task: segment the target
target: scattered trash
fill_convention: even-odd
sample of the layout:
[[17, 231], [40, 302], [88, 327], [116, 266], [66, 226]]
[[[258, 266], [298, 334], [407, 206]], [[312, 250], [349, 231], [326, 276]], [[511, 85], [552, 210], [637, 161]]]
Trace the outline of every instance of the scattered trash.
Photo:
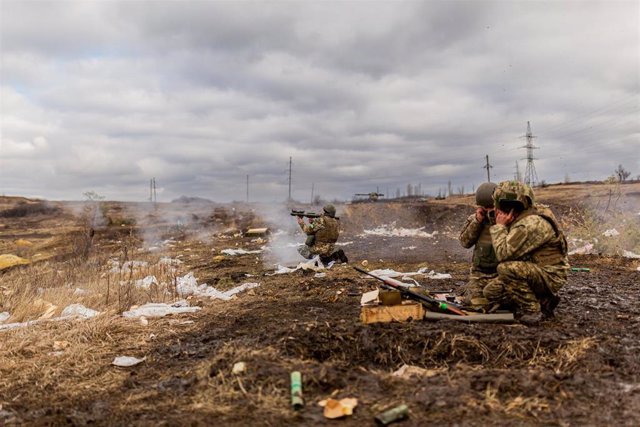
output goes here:
[[158, 285], [158, 281], [155, 276], [151, 275], [149, 275], [142, 279], [135, 281], [134, 286], [138, 288], [147, 290], [151, 288], [151, 285]]
[[401, 250], [414, 250], [418, 247], [414, 246], [409, 246], [405, 247], [402, 247]]
[[388, 410], [378, 415], [374, 418], [377, 425], [385, 426], [397, 421], [403, 420], [408, 417], [408, 406], [404, 404], [398, 406]]
[[67, 341], [54, 341], [53, 346], [53, 350], [56, 352], [58, 352], [65, 349], [70, 346], [70, 343]]
[[339, 242], [335, 243], [335, 246], [346, 246], [350, 245], [354, 243], [353, 241], [349, 241], [345, 242]]
[[624, 250], [622, 256], [626, 258], [636, 259], [640, 259], [640, 255], [630, 251]]
[[392, 376], [401, 378], [406, 379], [410, 378], [414, 376], [423, 377], [429, 378], [434, 376], [445, 371], [445, 369], [438, 370], [421, 368], [421, 367], [404, 364], [403, 366], [402, 366], [391, 374]]
[[361, 263], [362, 266], [364, 267], [368, 266], [369, 262], [368, 264], [368, 260], [363, 260]]
[[312, 259], [308, 261], [299, 263], [295, 268], [291, 268], [278, 265], [275, 272], [268, 275], [286, 274], [294, 272], [298, 270], [305, 270], [320, 271], [325, 269], [324, 265], [320, 261], [319, 256], [317, 256]]
[[353, 413], [353, 409], [357, 406], [358, 402], [356, 398], [344, 398], [338, 401], [332, 398], [323, 400], [318, 403], [319, 406], [324, 407], [324, 411], [323, 414], [325, 418], [332, 419], [340, 418], [340, 417], [352, 415]]
[[260, 283], [244, 283], [230, 290], [222, 292], [213, 287], [204, 284], [198, 285], [197, 280], [193, 275], [193, 273], [188, 273], [187, 275], [177, 278], [176, 290], [180, 295], [185, 296], [191, 295], [203, 297], [208, 297], [214, 299], [230, 300], [232, 296], [240, 292], [260, 286]]
[[148, 326], [149, 323], [147, 318], [143, 316], [140, 316], [139, 321], [140, 319], [140, 324], [143, 326]]
[[15, 245], [18, 247], [32, 247], [34, 244], [32, 242], [25, 239], [19, 239], [15, 241]]
[[590, 268], [582, 267], [571, 267], [571, 271], [578, 272], [590, 272]]
[[247, 254], [255, 254], [260, 253], [263, 251], [262, 249], [258, 250], [254, 250], [234, 249], [225, 249], [221, 251], [221, 253], [232, 256]]
[[614, 228], [615, 229], [610, 229], [603, 232], [603, 235], [607, 237], [614, 237], [620, 235], [620, 233]]
[[183, 261], [182, 261], [178, 259], [174, 259], [167, 257], [162, 257], [158, 262], [158, 264], [163, 265], [178, 265], [183, 264]]
[[302, 395], [302, 385], [301, 374], [298, 370], [290, 373], [291, 385], [291, 401], [293, 409], [297, 410], [301, 409], [304, 405], [304, 401]]
[[324, 273], [316, 273], [314, 276], [314, 278], [322, 278], [326, 277], [326, 273], [322, 272]]
[[244, 362], [238, 362], [234, 364], [232, 370], [232, 374], [237, 375], [246, 371], [246, 363]]
[[66, 317], [75, 316], [85, 318], [90, 318], [94, 317], [100, 313], [96, 310], [90, 309], [81, 304], [71, 304], [64, 309], [61, 314], [61, 317]]
[[375, 290], [367, 292], [362, 295], [360, 303], [362, 307], [363, 306], [367, 305], [378, 301], [379, 291], [379, 289], [375, 289]]
[[0, 257], [0, 271], [16, 266], [21, 265], [25, 265], [30, 264], [30, 261], [12, 254], [2, 254]]
[[425, 267], [424, 267], [415, 272], [398, 272], [392, 269], [380, 269], [371, 271], [370, 273], [379, 276], [383, 276], [388, 278], [401, 277], [405, 279], [411, 276], [420, 275], [426, 275], [430, 279], [448, 279], [453, 277], [447, 273], [438, 273]]
[[251, 228], [253, 229], [248, 229], [244, 235], [248, 237], [253, 236], [265, 236], [270, 234], [270, 232], [269, 228]]
[[11, 317], [10, 313], [6, 312], [0, 312], [0, 323], [2, 323]]
[[185, 300], [181, 300], [173, 304], [159, 303], [150, 303], [137, 307], [133, 307], [128, 311], [122, 313], [122, 316], [128, 318], [137, 318], [143, 316], [147, 318], [162, 317], [171, 314], [192, 313], [200, 310], [202, 307], [189, 307], [189, 304]]
[[117, 358], [116, 356], [112, 362], [112, 365], [120, 367], [129, 367], [137, 365], [143, 362], [146, 358], [139, 359], [135, 357], [127, 356], [118, 356]]
[[581, 255], [586, 254], [590, 254], [594, 248], [594, 244], [589, 243], [581, 247], [573, 250], [568, 253], [568, 255], [575, 255], [579, 254]]
[[149, 266], [146, 261], [127, 261], [121, 265], [118, 260], [110, 260], [109, 263], [112, 267], [109, 271], [111, 273], [128, 273], [136, 269], [138, 269]]

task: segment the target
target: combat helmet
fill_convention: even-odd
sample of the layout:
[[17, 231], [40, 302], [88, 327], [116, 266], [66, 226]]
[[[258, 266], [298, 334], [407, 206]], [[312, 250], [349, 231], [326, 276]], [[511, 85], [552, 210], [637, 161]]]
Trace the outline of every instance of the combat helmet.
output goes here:
[[508, 212], [512, 210], [519, 212], [523, 211], [533, 206], [534, 200], [533, 190], [527, 185], [518, 181], [512, 180], [502, 182], [497, 186], [493, 194], [493, 196], [495, 207], [505, 212]]
[[328, 204], [323, 207], [323, 209], [324, 213], [333, 218], [334, 216], [335, 218], [336, 210], [335, 206], [331, 204]]
[[475, 195], [476, 202], [477, 206], [481, 206], [485, 208], [490, 208], [494, 206], [494, 202], [493, 195], [494, 191], [497, 186], [497, 184], [490, 182], [485, 182], [480, 185], [477, 189]]

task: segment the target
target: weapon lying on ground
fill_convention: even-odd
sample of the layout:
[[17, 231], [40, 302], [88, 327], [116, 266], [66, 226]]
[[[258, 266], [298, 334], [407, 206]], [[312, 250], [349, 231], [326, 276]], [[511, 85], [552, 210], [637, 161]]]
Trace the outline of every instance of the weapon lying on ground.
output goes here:
[[370, 276], [382, 281], [385, 285], [398, 291], [400, 291], [403, 297], [417, 301], [429, 308], [435, 308], [458, 315], [464, 316], [468, 315], [451, 303], [440, 301], [414, 292], [408, 289], [405, 284], [397, 280], [390, 278], [377, 276], [366, 271], [354, 265], [354, 269], [359, 272]]
[[291, 216], [295, 216], [303, 218], [305, 217], [310, 218], [318, 218], [322, 215], [312, 212], [306, 212], [303, 210], [294, 210], [292, 209], [290, 213]]

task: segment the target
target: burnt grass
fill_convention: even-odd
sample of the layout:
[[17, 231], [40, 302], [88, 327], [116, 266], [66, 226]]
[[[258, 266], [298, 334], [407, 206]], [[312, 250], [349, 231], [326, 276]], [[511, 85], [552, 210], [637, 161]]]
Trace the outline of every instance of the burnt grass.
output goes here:
[[[113, 352], [133, 348], [127, 336], [155, 332], [158, 336], [144, 351], [148, 361], [114, 376], [112, 367], [105, 367], [96, 378], [96, 386], [78, 393], [67, 386], [47, 390], [18, 383], [15, 390], [1, 390], [5, 396], [22, 395], [2, 408], [12, 414], [11, 423], [49, 425], [269, 425], [340, 425], [351, 426], [374, 425], [374, 415], [405, 402], [411, 413], [401, 426], [444, 425], [640, 425], [640, 275], [633, 260], [592, 255], [570, 257], [572, 264], [591, 268], [590, 272], [571, 273], [555, 318], [533, 328], [517, 324], [469, 324], [453, 321], [362, 324], [359, 319], [359, 296], [377, 285], [345, 265], [334, 266], [323, 279], [304, 272], [272, 276], [255, 262], [255, 255], [236, 256], [213, 269], [207, 261], [211, 252], [193, 245], [194, 252], [202, 256], [191, 261], [196, 277], [207, 276], [210, 283], [223, 278], [239, 283], [247, 281], [239, 272], [258, 275], [247, 280], [260, 282], [261, 286], [228, 302], [202, 302], [203, 311], [186, 317], [195, 322], [182, 330], [175, 326], [179, 318], [155, 320], [153, 329], [124, 331]], [[467, 279], [470, 253], [460, 248], [454, 237], [469, 207], [410, 207], [427, 231], [442, 230], [434, 239], [412, 238], [362, 237], [362, 226], [352, 220], [341, 240], [354, 242], [344, 248], [353, 265], [368, 260], [368, 268], [393, 268], [400, 271], [415, 271], [421, 266], [452, 274], [452, 279], [420, 281], [427, 288], [460, 290]], [[318, 401], [330, 397], [357, 397], [359, 403], [352, 416], [339, 420], [324, 420]], [[296, 412], [289, 408], [289, 374], [296, 369], [302, 372], [305, 407]], [[427, 369], [425, 373], [405, 378], [390, 375], [404, 364]], [[234, 362], [246, 361], [247, 371], [236, 376], [230, 373]], [[236, 238], [241, 247], [251, 247], [250, 239]]]

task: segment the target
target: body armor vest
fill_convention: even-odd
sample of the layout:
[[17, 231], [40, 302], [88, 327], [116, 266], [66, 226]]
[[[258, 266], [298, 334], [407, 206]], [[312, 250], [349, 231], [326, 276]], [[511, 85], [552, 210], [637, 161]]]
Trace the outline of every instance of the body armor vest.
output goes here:
[[326, 216], [323, 217], [324, 224], [324, 228], [318, 231], [315, 235], [315, 243], [329, 243], [333, 244], [338, 240], [339, 232], [339, 224], [337, 219]]
[[496, 272], [498, 262], [493, 245], [489, 225], [487, 222], [484, 226], [479, 237], [475, 244], [472, 259], [473, 266], [480, 271], [487, 273], [492, 273]]
[[532, 215], [538, 215], [547, 221], [552, 227], [555, 233], [555, 237], [527, 256], [534, 263], [542, 266], [549, 265], [559, 264], [565, 260], [568, 252], [568, 247], [566, 239], [557, 222], [557, 220], [552, 212], [547, 206], [541, 205], [537, 205], [534, 207], [523, 211], [512, 224], [514, 224], [526, 217]]

